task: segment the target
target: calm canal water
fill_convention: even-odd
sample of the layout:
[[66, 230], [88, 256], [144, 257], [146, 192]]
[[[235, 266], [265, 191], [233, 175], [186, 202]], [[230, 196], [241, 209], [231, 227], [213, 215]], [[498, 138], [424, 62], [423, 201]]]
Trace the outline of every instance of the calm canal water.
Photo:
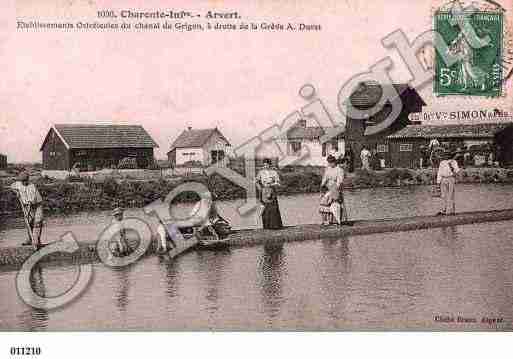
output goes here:
[[[95, 263], [92, 284], [80, 298], [64, 308], [48, 311], [28, 307], [16, 296], [15, 271], [0, 271], [0, 330], [227, 330], [374, 329], [512, 330], [513, 313], [513, 222], [509, 221], [410, 232], [348, 237], [338, 239], [289, 243], [273, 248], [262, 246], [221, 251], [192, 251], [171, 261], [157, 257], [147, 258], [130, 267], [115, 270]], [[347, 193], [347, 201], [352, 218], [375, 218], [408, 216], [433, 213], [437, 208], [426, 187], [369, 190]], [[510, 208], [513, 203], [511, 186], [459, 186], [458, 211]], [[108, 220], [107, 212], [50, 219], [49, 233], [61, 234], [72, 229], [79, 238], [92, 238]], [[76, 266], [51, 266], [42, 268], [34, 284], [37, 290], [53, 297], [65, 291], [77, 276]], [[283, 198], [280, 203], [286, 225], [317, 222], [316, 206], [318, 195]], [[4, 245], [11, 244], [22, 236], [23, 229], [4, 226], [0, 238]], [[445, 323], [435, 320], [437, 316], [474, 318], [476, 323]], [[220, 205], [224, 215], [232, 220], [233, 204]], [[490, 325], [481, 322], [483, 317], [503, 319], [501, 324]], [[239, 227], [250, 227], [251, 221], [247, 219], [235, 223]]]

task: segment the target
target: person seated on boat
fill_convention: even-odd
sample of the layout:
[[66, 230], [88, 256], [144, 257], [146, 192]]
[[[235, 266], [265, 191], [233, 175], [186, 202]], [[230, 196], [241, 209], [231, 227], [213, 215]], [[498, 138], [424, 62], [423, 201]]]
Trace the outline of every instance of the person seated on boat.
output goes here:
[[110, 250], [113, 255], [118, 256], [124, 256], [130, 254], [131, 249], [128, 243], [127, 239], [126, 230], [123, 224], [124, 212], [119, 206], [113, 210], [112, 214], [113, 218], [111, 224], [113, 226], [115, 226], [115, 231], [116, 235], [112, 239], [110, 246]]
[[191, 212], [191, 217], [195, 217], [200, 224], [193, 227], [194, 235], [200, 240], [211, 240], [218, 241], [226, 238], [232, 231], [229, 223], [227, 220], [220, 216], [216, 204], [217, 195], [212, 191], [208, 193], [197, 202]]
[[[340, 224], [341, 214], [341, 206], [339, 200], [339, 190], [343, 183], [343, 172], [341, 168], [337, 166], [337, 161], [335, 157], [330, 155], [327, 158], [328, 165], [325, 170], [320, 187], [321, 197], [319, 211], [321, 213], [322, 221], [322, 225], [336, 224]], [[323, 190], [326, 187], [327, 191]]]

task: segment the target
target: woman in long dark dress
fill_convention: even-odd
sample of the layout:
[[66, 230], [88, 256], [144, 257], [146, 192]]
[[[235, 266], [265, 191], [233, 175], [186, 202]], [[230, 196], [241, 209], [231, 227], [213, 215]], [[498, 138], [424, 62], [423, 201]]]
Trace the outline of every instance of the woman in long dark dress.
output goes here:
[[279, 229], [283, 228], [282, 220], [278, 202], [276, 189], [280, 184], [279, 176], [276, 170], [270, 168], [272, 162], [268, 159], [264, 159], [264, 168], [258, 172], [256, 179], [256, 184], [259, 191], [259, 198], [264, 207], [262, 214], [263, 229]]

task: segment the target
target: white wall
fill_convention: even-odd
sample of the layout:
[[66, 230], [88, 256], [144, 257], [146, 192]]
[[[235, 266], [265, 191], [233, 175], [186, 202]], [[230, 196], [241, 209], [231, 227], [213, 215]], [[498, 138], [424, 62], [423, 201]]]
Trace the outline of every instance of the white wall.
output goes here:
[[[327, 156], [322, 156], [322, 144], [317, 140], [312, 141], [302, 141], [302, 148], [308, 148], [309, 154], [303, 159], [296, 164], [300, 165], [307, 165], [324, 166], [327, 164], [326, 159]], [[338, 139], [338, 152], [335, 152], [332, 148], [330, 143], [327, 144], [327, 155], [332, 154], [338, 156], [345, 154], [345, 141], [342, 139]]]
[[203, 157], [204, 165], [210, 165], [212, 161], [211, 155], [211, 151], [215, 150], [219, 151], [220, 150], [225, 152], [225, 156], [230, 156], [232, 152], [231, 148], [228, 144], [218, 133], [214, 133], [208, 140], [203, 147]]
[[181, 165], [189, 161], [199, 161], [203, 163], [204, 159], [204, 152], [202, 148], [182, 148], [176, 150], [176, 165]]
[[[309, 140], [302, 140], [302, 150], [308, 153], [304, 158], [293, 163], [293, 165], [303, 165], [326, 166], [326, 157], [322, 155], [322, 146], [318, 140], [311, 141]], [[263, 145], [256, 151], [256, 156], [260, 158], [265, 157], [275, 157], [282, 158], [288, 154], [287, 143], [280, 141], [280, 145], [270, 142]], [[338, 144], [339, 150], [337, 155], [343, 155], [345, 152], [345, 143], [344, 139], [339, 139]], [[333, 150], [331, 148], [331, 144], [327, 144], [327, 154], [333, 154]], [[284, 151], [283, 154], [280, 149]], [[302, 156], [298, 156], [299, 159]]]
[[51, 178], [63, 180], [67, 178], [67, 177], [71, 175], [71, 172], [66, 170], [42, 170], [41, 175], [43, 176], [47, 176]]

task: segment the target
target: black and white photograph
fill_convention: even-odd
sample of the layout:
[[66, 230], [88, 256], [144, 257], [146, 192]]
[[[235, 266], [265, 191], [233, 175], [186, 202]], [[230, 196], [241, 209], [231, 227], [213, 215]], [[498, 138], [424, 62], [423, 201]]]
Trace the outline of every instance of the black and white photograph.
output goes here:
[[[444, 0], [210, 1], [6, 0], [0, 16], [0, 100], [0, 331], [4, 333], [129, 332], [438, 332], [511, 332], [513, 325], [513, 0]], [[43, 340], [7, 341], [6, 357], [44, 357]]]

